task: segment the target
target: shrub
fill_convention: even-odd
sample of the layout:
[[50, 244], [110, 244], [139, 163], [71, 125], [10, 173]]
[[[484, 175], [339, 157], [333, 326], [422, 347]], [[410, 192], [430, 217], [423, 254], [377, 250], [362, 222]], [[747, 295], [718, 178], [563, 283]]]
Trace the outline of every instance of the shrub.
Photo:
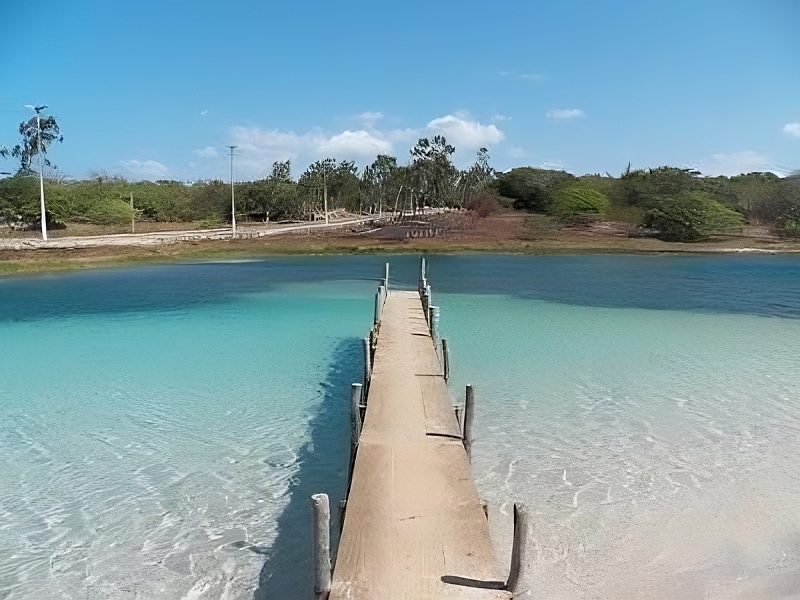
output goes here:
[[658, 207], [646, 212], [645, 225], [658, 230], [661, 238], [668, 241], [696, 241], [705, 239], [713, 233], [727, 233], [742, 229], [744, 222], [743, 216], [736, 212], [727, 208], [703, 192], [682, 192], [672, 197], [662, 198], [658, 203]]
[[569, 186], [558, 190], [554, 195], [547, 209], [547, 213], [566, 221], [585, 221], [604, 213], [608, 210], [609, 202], [605, 195], [595, 190], [580, 186]]
[[545, 211], [555, 191], [563, 185], [575, 180], [574, 176], [564, 171], [559, 171], [529, 167], [521, 167], [498, 175], [497, 190], [501, 196], [514, 199], [514, 208], [537, 212]]
[[466, 208], [475, 211], [479, 217], [484, 218], [490, 214], [498, 211], [502, 207], [495, 193], [484, 190], [479, 192], [471, 199]]

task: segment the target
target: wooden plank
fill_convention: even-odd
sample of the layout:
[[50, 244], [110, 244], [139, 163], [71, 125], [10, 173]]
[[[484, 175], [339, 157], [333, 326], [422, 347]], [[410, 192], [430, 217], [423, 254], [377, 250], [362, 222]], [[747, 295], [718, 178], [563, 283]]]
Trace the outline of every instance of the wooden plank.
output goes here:
[[363, 425], [332, 583], [331, 600], [440, 599], [508, 600], [510, 592], [454, 584], [446, 581], [475, 582], [497, 585], [506, 575], [498, 572], [488, 526], [461, 440], [459, 430], [430, 336], [420, 331], [427, 328], [418, 294], [390, 291], [384, 307]]
[[447, 392], [446, 384], [441, 376], [418, 375], [418, 379], [423, 402], [425, 417], [425, 430], [428, 435], [448, 436], [457, 439], [461, 439], [461, 432], [455, 417], [455, 413]]

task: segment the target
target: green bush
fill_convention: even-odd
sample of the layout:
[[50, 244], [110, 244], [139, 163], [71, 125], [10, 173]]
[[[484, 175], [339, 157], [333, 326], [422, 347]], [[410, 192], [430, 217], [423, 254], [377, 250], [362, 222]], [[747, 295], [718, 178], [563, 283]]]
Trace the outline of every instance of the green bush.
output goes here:
[[27, 176], [14, 176], [0, 179], [0, 221], [14, 228], [26, 228], [32, 226], [40, 221], [40, 211], [39, 182], [37, 177]]
[[563, 220], [570, 221], [579, 221], [593, 218], [606, 212], [609, 206], [609, 201], [605, 195], [595, 190], [580, 186], [570, 186], [559, 189], [553, 196], [547, 208], [548, 213]]
[[545, 211], [557, 189], [566, 184], [575, 180], [574, 176], [564, 171], [559, 171], [530, 167], [514, 168], [506, 173], [499, 174], [496, 186], [500, 196], [514, 199], [514, 208], [537, 212]]
[[668, 241], [696, 241], [708, 238], [712, 233], [730, 233], [741, 229], [744, 223], [743, 215], [727, 208], [703, 192], [682, 192], [672, 197], [662, 198], [658, 203], [658, 207], [647, 212], [645, 216], [645, 225], [659, 231], [659, 237]]

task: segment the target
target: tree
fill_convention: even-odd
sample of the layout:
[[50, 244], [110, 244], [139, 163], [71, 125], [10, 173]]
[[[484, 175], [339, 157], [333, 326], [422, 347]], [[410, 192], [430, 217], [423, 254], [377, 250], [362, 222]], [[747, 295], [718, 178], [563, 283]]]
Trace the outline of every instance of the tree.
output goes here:
[[[45, 166], [53, 166], [46, 156], [48, 147], [54, 142], [63, 142], [63, 137], [60, 133], [60, 129], [53, 115], [34, 117], [27, 121], [23, 121], [18, 128], [21, 138], [21, 143], [15, 146], [10, 150], [4, 147], [0, 154], [7, 157], [8, 154], [20, 160], [19, 172], [21, 174], [28, 174], [32, 172], [31, 164], [33, 159], [36, 155], [41, 154]], [[36, 123], [38, 118], [40, 122]]]
[[451, 158], [456, 148], [446, 142], [446, 137], [437, 135], [431, 140], [424, 138], [420, 139], [411, 151], [412, 161], [410, 167], [412, 183], [415, 189], [419, 191], [421, 199], [424, 205], [437, 206], [454, 206], [457, 202], [459, 172], [452, 163]]

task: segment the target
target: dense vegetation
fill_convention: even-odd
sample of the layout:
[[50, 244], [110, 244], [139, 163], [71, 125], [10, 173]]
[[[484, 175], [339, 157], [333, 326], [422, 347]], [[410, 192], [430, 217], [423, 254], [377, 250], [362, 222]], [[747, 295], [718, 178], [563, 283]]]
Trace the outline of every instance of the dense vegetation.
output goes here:
[[768, 226], [781, 235], [800, 237], [800, 174], [782, 178], [770, 173], [753, 173], [730, 177], [702, 177], [698, 171], [664, 166], [651, 169], [627, 170], [619, 177], [592, 175], [577, 177], [565, 172], [526, 167], [514, 169], [499, 175], [494, 186], [499, 194], [510, 199], [515, 208], [550, 214], [566, 222], [604, 217], [608, 219], [627, 221], [649, 227], [664, 239], [674, 241], [692, 241], [704, 239], [715, 233], [736, 233], [747, 223]]
[[[647, 227], [665, 240], [696, 241], [720, 233], [736, 233], [747, 223], [765, 225], [782, 235], [800, 238], [800, 175], [780, 178], [771, 173], [753, 173], [730, 177], [703, 177], [696, 171], [666, 166], [651, 169], [627, 170], [618, 177], [595, 175], [575, 176], [564, 171], [525, 167], [498, 174], [490, 167], [487, 149], [480, 150], [472, 167], [461, 171], [451, 162], [455, 148], [441, 136], [419, 139], [404, 166], [394, 156], [380, 155], [361, 171], [353, 162], [330, 158], [313, 163], [295, 179], [289, 161], [275, 163], [265, 179], [235, 183], [237, 218], [256, 220], [309, 220], [321, 217], [326, 205], [329, 211], [340, 209], [361, 214], [403, 211], [412, 212], [423, 206], [470, 208], [485, 216], [503, 204], [521, 210], [549, 214], [566, 225], [600, 219], [626, 221]], [[222, 181], [181, 182], [168, 180], [131, 182], [117, 177], [100, 176], [80, 182], [52, 176], [44, 180], [49, 223], [125, 224], [135, 220], [187, 222], [199, 222], [207, 226], [222, 225], [231, 219], [230, 184]], [[35, 118], [20, 125], [21, 143], [13, 148], [0, 147], [0, 155], [16, 157], [20, 163], [16, 175], [0, 180], [0, 224], [18, 228], [35, 227], [40, 219], [37, 162], [49, 166], [46, 147], [62, 140], [56, 120], [45, 116], [39, 125]]]

